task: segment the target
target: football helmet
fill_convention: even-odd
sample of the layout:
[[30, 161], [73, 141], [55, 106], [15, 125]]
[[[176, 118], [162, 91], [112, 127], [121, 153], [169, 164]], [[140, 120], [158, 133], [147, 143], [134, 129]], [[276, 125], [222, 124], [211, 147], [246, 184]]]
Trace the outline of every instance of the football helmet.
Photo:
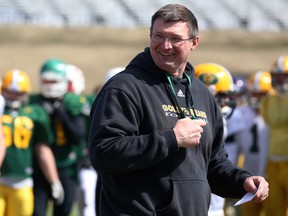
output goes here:
[[68, 81], [68, 91], [77, 94], [81, 94], [84, 90], [86, 86], [85, 84], [85, 80], [84, 73], [78, 67], [74, 65], [69, 64], [67, 65], [66, 66], [66, 70]]
[[49, 59], [43, 63], [40, 70], [40, 87], [42, 95], [46, 98], [55, 99], [63, 96], [68, 90], [68, 82], [66, 70], [66, 64], [62, 61], [58, 59]]
[[271, 74], [267, 71], [257, 71], [259, 72], [252, 73], [249, 77], [247, 83], [247, 87], [249, 92], [260, 92], [267, 93], [272, 90], [271, 79]]
[[236, 106], [236, 101], [234, 98], [235, 90], [233, 80], [231, 75], [229, 71], [223, 66], [219, 64], [213, 63], [204, 63], [197, 65], [195, 68], [195, 76], [201, 80], [208, 88], [213, 95], [214, 95], [217, 102], [220, 107], [221, 107], [224, 118], [229, 118], [232, 114]]
[[28, 96], [31, 90], [31, 86], [30, 79], [27, 73], [21, 70], [15, 70], [10, 70], [5, 73], [2, 80], [2, 93], [4, 97], [6, 102], [6, 106], [11, 108], [16, 109], [20, 108], [22, 105], [28, 101]]
[[272, 81], [270, 72], [266, 71], [258, 71], [254, 73], [251, 73], [249, 77], [247, 82], [248, 96], [248, 102], [250, 106], [254, 108], [258, 108], [262, 97], [269, 93], [271, 93], [273, 92]]
[[202, 63], [204, 64], [200, 64], [195, 67], [195, 76], [201, 80], [209, 89], [215, 96], [218, 93], [227, 93], [234, 92], [234, 86], [232, 77], [230, 73], [226, 68], [221, 65], [214, 63]]
[[276, 60], [274, 62], [271, 67], [270, 71], [272, 78], [272, 85], [275, 90], [280, 93], [288, 93], [288, 55], [284, 56], [285, 55], [281, 56]]

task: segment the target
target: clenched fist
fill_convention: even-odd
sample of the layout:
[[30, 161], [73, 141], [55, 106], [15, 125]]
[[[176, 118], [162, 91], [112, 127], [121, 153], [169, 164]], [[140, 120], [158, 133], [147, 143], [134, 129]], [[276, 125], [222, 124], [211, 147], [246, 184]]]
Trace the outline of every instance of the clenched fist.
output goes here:
[[202, 120], [193, 120], [189, 118], [185, 118], [183, 119], [179, 119], [175, 125], [173, 129], [174, 133], [175, 133], [176, 139], [179, 147], [189, 148], [194, 146], [199, 145], [202, 132], [203, 132], [203, 128], [206, 124], [206, 122]]

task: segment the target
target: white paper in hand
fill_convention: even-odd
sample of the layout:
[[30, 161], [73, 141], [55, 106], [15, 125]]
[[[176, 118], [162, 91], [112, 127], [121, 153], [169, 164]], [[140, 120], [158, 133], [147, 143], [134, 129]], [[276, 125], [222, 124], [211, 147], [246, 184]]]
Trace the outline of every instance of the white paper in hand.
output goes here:
[[234, 206], [237, 206], [250, 201], [255, 197], [256, 193], [255, 194], [250, 192], [246, 193], [238, 202], [236, 202]]
[[260, 183], [256, 192], [255, 193], [247, 192], [239, 201], [234, 204], [234, 206], [237, 206], [250, 201], [255, 197], [257, 192], [259, 189], [261, 185], [261, 183]]

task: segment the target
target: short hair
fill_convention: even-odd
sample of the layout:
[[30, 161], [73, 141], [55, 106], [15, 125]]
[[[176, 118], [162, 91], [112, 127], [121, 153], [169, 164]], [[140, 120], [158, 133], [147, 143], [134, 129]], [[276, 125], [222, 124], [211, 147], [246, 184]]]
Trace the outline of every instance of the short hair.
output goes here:
[[194, 37], [198, 35], [198, 23], [196, 18], [192, 12], [189, 9], [182, 5], [178, 4], [167, 4], [155, 12], [151, 19], [151, 22], [150, 33], [152, 33], [153, 26], [156, 19], [160, 19], [165, 23], [177, 21], [180, 21], [187, 22], [189, 29], [189, 36], [193, 38]]

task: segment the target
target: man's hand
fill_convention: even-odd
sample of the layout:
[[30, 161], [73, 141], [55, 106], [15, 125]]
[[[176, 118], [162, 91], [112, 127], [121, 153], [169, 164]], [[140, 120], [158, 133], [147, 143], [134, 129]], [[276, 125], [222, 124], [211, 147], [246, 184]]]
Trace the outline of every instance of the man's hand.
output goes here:
[[61, 205], [63, 203], [64, 199], [64, 190], [62, 185], [60, 181], [58, 181], [51, 184], [51, 193], [52, 197], [55, 201], [57, 205]]
[[189, 118], [185, 118], [183, 119], [179, 119], [173, 129], [174, 132], [177, 140], [178, 146], [186, 148], [198, 145], [200, 144], [201, 133], [203, 132], [203, 128], [206, 124], [206, 122], [202, 120], [193, 120]]
[[253, 176], [249, 177], [245, 180], [243, 185], [245, 190], [248, 192], [254, 193], [255, 195], [255, 196], [252, 201], [257, 202], [261, 202], [266, 199], [269, 195], [269, 185], [267, 181], [262, 177], [260, 176]]

